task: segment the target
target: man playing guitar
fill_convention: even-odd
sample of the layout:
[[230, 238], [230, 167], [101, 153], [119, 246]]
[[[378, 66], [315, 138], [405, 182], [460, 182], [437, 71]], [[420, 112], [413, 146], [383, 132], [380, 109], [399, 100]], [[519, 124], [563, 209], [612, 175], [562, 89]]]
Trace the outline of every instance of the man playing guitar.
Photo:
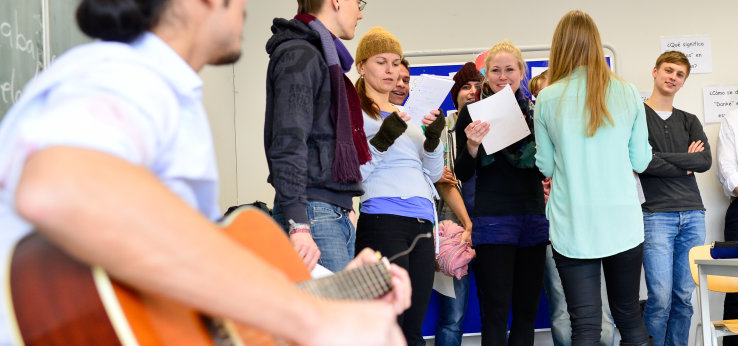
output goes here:
[[[76, 17], [84, 33], [103, 40], [74, 49], [60, 58], [25, 89], [23, 96], [4, 118], [0, 131], [0, 192], [1, 254], [8, 254], [16, 241], [34, 229], [81, 262], [102, 266], [111, 277], [139, 291], [166, 296], [211, 315], [246, 324], [298, 344], [403, 344], [403, 338], [394, 318], [410, 304], [409, 280], [405, 271], [391, 266], [393, 291], [379, 301], [355, 302], [320, 300], [300, 291], [285, 275], [231, 239], [212, 222], [219, 216], [217, 201], [217, 173], [211, 135], [201, 100], [201, 81], [197, 74], [206, 64], [234, 63], [240, 55], [246, 0], [196, 0], [120, 1], [82, 0]], [[9, 307], [4, 297], [0, 299], [0, 345], [10, 341]], [[356, 259], [354, 265], [377, 260], [366, 252]]]

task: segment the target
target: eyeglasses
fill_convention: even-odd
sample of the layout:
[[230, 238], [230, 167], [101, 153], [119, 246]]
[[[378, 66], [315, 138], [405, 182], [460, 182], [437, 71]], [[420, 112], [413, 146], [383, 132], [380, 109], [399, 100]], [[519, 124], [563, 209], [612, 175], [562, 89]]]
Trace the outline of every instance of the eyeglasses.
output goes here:
[[358, 7], [360, 11], [363, 11], [366, 5], [366, 1], [362, 0], [358, 0]]

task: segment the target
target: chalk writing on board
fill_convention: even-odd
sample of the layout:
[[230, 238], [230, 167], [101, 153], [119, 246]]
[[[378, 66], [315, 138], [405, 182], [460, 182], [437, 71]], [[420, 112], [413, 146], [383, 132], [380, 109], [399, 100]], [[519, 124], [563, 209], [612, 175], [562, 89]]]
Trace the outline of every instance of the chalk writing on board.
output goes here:
[[21, 95], [21, 89], [16, 84], [15, 77], [16, 73], [15, 69], [11, 69], [11, 77], [10, 81], [0, 83], [0, 99], [2, 99], [3, 103], [10, 104], [15, 103]]
[[14, 9], [3, 13], [0, 19], [0, 52], [7, 63], [0, 67], [0, 115], [4, 114], [19, 98], [26, 83], [33, 78], [43, 69], [42, 26], [41, 13], [28, 9], [21, 11]]
[[39, 55], [34, 42], [21, 32], [18, 23], [18, 14], [16, 10], [14, 14], [14, 19], [13, 24], [6, 22], [0, 22], [0, 36], [5, 40], [7, 40], [9, 47], [18, 51], [27, 53], [35, 62], [37, 60]]
[[717, 123], [732, 109], [738, 106], [738, 85], [726, 85], [724, 86], [711, 86], [703, 88], [704, 109], [705, 123]]

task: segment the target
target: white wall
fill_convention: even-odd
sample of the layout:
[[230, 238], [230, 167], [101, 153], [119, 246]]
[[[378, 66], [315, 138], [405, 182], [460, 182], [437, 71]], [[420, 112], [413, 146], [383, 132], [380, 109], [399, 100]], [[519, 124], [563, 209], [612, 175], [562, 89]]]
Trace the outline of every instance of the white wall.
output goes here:
[[[549, 45], [555, 25], [563, 14], [572, 9], [580, 9], [589, 13], [598, 24], [603, 42], [613, 45], [618, 55], [618, 74], [644, 91], [652, 89], [651, 69], [660, 49], [660, 36], [705, 35], [711, 38], [713, 54], [713, 72], [709, 74], [692, 74], [676, 98], [676, 106], [693, 113], [703, 120], [702, 88], [709, 85], [738, 84], [738, 69], [729, 63], [735, 60], [738, 50], [735, 45], [738, 23], [735, 16], [738, 3], [730, 0], [685, 1], [675, 0], [654, 0], [588, 1], [582, 0], [550, 1], [428, 0], [368, 0], [364, 20], [359, 22], [356, 39], [345, 43], [350, 51], [354, 51], [359, 37], [372, 26], [383, 26], [399, 38], [405, 51], [488, 47], [505, 38], [520, 46]], [[265, 103], [265, 78], [268, 59], [264, 46], [271, 34], [270, 28], [273, 17], [292, 17], [296, 9], [296, 1], [277, 1], [251, 0], [247, 6], [248, 16], [244, 31], [244, 55], [234, 67], [208, 68], [202, 74], [205, 81], [205, 103], [212, 120], [223, 184], [221, 202], [222, 206], [261, 200], [271, 204], [274, 192], [270, 185], [266, 183], [267, 169], [263, 148], [263, 118]], [[697, 177], [707, 211], [707, 242], [722, 238], [723, 218], [728, 202], [716, 180], [714, 159], [713, 168]], [[464, 62], [474, 57], [459, 57], [410, 59], [411, 64], [450, 61]], [[718, 124], [708, 124], [705, 128], [714, 157]], [[721, 304], [713, 303], [713, 317], [717, 318], [722, 310]], [[530, 53], [525, 58], [541, 57]], [[713, 301], [723, 301], [716, 294]]]

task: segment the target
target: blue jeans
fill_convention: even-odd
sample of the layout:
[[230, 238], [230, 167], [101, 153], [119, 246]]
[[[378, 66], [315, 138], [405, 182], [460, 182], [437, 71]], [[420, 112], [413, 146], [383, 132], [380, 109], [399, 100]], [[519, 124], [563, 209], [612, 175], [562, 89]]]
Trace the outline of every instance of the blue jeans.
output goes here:
[[[567, 310], [567, 306], [561, 281], [553, 257], [551, 246], [547, 246], [544, 282], [544, 289], [549, 309], [549, 315], [551, 323], [551, 333], [554, 346], [571, 346], [571, 325], [570, 316]], [[614, 330], [615, 326], [613, 320], [607, 300], [607, 293], [606, 284], [601, 284], [602, 306], [602, 327], [599, 344], [605, 346], [610, 346], [614, 345]]]
[[[308, 201], [307, 212], [310, 224], [312, 237], [321, 253], [318, 264], [334, 272], [343, 270], [346, 266], [354, 257], [356, 234], [355, 228], [351, 222], [348, 215], [350, 211], [328, 203], [316, 201]], [[289, 228], [283, 213], [275, 201], [273, 212], [273, 217], [285, 230]]]
[[463, 323], [465, 314], [467, 307], [470, 277], [469, 273], [460, 279], [453, 278], [455, 298], [451, 298], [440, 294], [441, 306], [440, 318], [436, 330], [435, 341], [435, 345], [444, 346], [453, 345], [457, 346], [461, 344], [463, 333]]
[[701, 210], [678, 212], [644, 212], [645, 239], [643, 264], [648, 292], [648, 297], [644, 312], [644, 321], [649, 333], [653, 336], [655, 345], [687, 345], [690, 326], [693, 310], [691, 299], [695, 286], [691, 275], [688, 254], [691, 248], [704, 243], [706, 230], [705, 225], [705, 212]]

